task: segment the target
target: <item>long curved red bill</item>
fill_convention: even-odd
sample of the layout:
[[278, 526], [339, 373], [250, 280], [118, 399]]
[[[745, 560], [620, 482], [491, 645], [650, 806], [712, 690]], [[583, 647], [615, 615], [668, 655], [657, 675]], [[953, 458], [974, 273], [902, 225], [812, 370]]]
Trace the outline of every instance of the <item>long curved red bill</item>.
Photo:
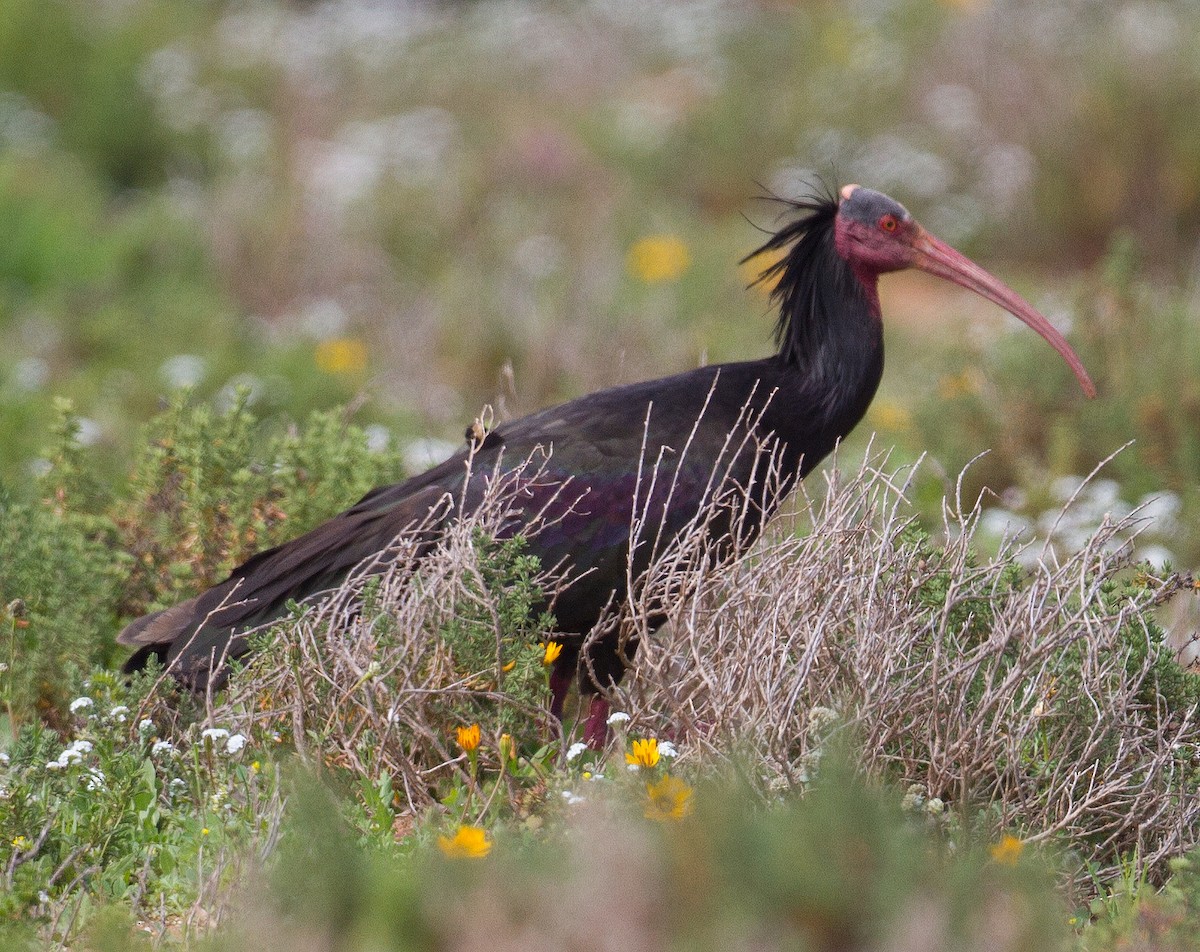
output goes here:
[[911, 244], [915, 253], [912, 266], [949, 281], [974, 292], [998, 305], [1028, 325], [1050, 343], [1072, 369], [1086, 395], [1090, 398], [1096, 397], [1096, 389], [1080, 359], [1064, 338], [1045, 317], [1004, 284], [969, 259], [921, 228]]

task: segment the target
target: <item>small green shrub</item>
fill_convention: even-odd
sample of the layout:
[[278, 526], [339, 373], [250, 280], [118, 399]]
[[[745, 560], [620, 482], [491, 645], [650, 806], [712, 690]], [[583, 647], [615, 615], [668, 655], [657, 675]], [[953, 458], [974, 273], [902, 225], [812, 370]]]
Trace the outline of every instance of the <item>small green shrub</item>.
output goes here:
[[71, 673], [114, 661], [113, 637], [120, 621], [182, 599], [223, 578], [234, 565], [258, 550], [299, 533], [353, 503], [371, 487], [398, 479], [401, 469], [396, 453], [369, 450], [366, 434], [337, 412], [315, 412], [303, 426], [274, 432], [250, 413], [245, 392], [224, 412], [182, 394], [151, 424], [128, 484], [118, 492], [99, 486], [92, 468], [93, 451], [80, 445], [72, 405], [60, 400], [45, 457], [49, 466], [37, 484], [41, 502], [16, 501], [0, 488], [0, 664], [0, 698], [10, 732], [33, 716], [61, 726]]
[[122, 548], [134, 558], [126, 584], [123, 611], [131, 616], [179, 601], [223, 579], [232, 568], [256, 552], [301, 533], [353, 503], [372, 487], [397, 480], [402, 472], [396, 453], [370, 451], [365, 433], [336, 412], [315, 412], [304, 425], [279, 433], [263, 425], [249, 408], [249, 393], [244, 390], [223, 412], [206, 402], [193, 403], [185, 393], [177, 395], [168, 409], [148, 425], [145, 444], [135, 461], [127, 497], [114, 506]]
[[7, 726], [2, 735], [37, 713], [56, 724], [64, 710], [70, 670], [86, 670], [109, 654], [123, 560], [114, 557], [111, 536], [108, 544], [91, 537], [78, 520], [37, 505], [19, 505], [0, 497], [0, 655], [0, 689]]
[[48, 454], [54, 462], [39, 484], [46, 498], [40, 503], [17, 503], [0, 486], [0, 653], [0, 696], [3, 700], [5, 724], [0, 736], [10, 735], [29, 717], [39, 716], [51, 723], [61, 724], [71, 672], [87, 670], [110, 657], [111, 637], [123, 575], [129, 563], [119, 548], [114, 524], [102, 517], [77, 509], [86, 495], [93, 504], [97, 493], [80, 452], [69, 404], [63, 403]]
[[53, 937], [65, 942], [85, 924], [97, 907], [114, 904], [135, 916], [179, 914], [203, 895], [213, 899], [211, 876], [234, 861], [232, 856], [268, 836], [279, 810], [277, 773], [262, 751], [227, 730], [183, 726], [176, 710], [190, 703], [160, 689], [151, 698], [152, 673], [127, 682], [99, 670], [75, 684], [81, 692], [69, 705], [68, 721], [55, 731], [34, 722], [25, 725], [0, 762], [0, 920], [34, 919]]

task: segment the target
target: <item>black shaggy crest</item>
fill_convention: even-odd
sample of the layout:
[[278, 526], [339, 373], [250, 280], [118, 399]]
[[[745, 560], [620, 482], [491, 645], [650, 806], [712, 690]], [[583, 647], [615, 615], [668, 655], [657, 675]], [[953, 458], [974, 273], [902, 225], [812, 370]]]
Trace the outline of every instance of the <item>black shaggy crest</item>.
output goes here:
[[752, 286], [775, 282], [769, 298], [779, 309], [775, 338], [781, 360], [803, 370], [819, 370], [825, 345], [832, 336], [839, 336], [839, 318], [851, 301], [860, 306], [866, 303], [862, 285], [836, 249], [834, 227], [839, 205], [837, 197], [828, 190], [797, 200], [769, 197], [785, 207], [781, 216], [795, 216], [758, 248], [743, 259], [743, 264], [767, 252], [788, 249], [782, 257], [763, 270]]

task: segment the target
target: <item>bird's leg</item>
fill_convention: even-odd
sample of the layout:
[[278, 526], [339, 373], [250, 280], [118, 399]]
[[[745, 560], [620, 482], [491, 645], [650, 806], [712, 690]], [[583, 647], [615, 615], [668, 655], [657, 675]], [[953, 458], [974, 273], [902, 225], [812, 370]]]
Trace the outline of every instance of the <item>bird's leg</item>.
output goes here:
[[590, 750], [601, 750], [606, 746], [608, 739], [608, 726], [607, 721], [610, 710], [609, 702], [603, 695], [597, 694], [591, 698], [589, 712], [584, 731], [584, 741]]
[[550, 675], [549, 681], [552, 697], [550, 709], [553, 716], [561, 723], [563, 717], [565, 701], [575, 674], [574, 665], [567, 667], [556, 663]]

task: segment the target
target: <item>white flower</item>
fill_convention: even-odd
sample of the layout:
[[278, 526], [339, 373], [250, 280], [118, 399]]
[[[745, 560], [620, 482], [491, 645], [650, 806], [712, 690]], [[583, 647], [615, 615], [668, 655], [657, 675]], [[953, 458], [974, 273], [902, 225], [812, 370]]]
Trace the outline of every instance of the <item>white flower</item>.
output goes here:
[[60, 753], [57, 759], [47, 764], [47, 769], [57, 770], [65, 768], [75, 763], [81, 762], [84, 754], [89, 753], [93, 748], [92, 742], [85, 740], [76, 740]]
[[634, 763], [630, 763], [626, 765], [629, 772], [638, 772], [640, 769], [640, 765]]
[[241, 751], [245, 746], [247, 742], [247, 738], [241, 733], [237, 733], [229, 736], [226, 745], [226, 749], [228, 753], [235, 754]]
[[170, 753], [174, 748], [170, 741], [159, 739], [154, 742], [149, 753], [153, 756], [164, 753]]
[[10, 756], [5, 752], [0, 752], [0, 765], [7, 766], [10, 762]]
[[183, 790], [187, 788], [187, 782], [180, 778], [173, 778], [170, 782], [169, 789], [174, 790]]
[[82, 696], [73, 700], [69, 705], [69, 709], [72, 714], [77, 714], [93, 707], [94, 703], [90, 697], [86, 696]]
[[923, 808], [926, 801], [924, 787], [919, 784], [914, 784], [909, 786], [906, 793], [902, 799], [901, 804], [902, 809], [906, 811], [914, 811]]
[[630, 719], [630, 714], [623, 712], [613, 712], [607, 719], [607, 725], [613, 727], [628, 722]]
[[678, 750], [672, 742], [668, 741], [660, 741], [656, 747], [660, 756], [673, 758], [678, 756]]
[[588, 749], [586, 743], [580, 742], [576, 742], [570, 746], [566, 754], [566, 758], [568, 762], [572, 761], [582, 754]]
[[567, 805], [572, 806], [585, 802], [585, 798], [569, 790], [562, 790], [562, 796], [567, 804]]
[[142, 734], [149, 734], [154, 728], [154, 724], [152, 720], [148, 718], [143, 718], [138, 725], [138, 731]]
[[823, 706], [814, 706], [809, 712], [809, 723], [813, 729], [819, 730], [837, 723], [840, 717], [839, 713], [834, 709]]
[[203, 740], [207, 740], [213, 742], [214, 746], [217, 741], [228, 739], [230, 735], [228, 730], [221, 728], [208, 728], [203, 731], [201, 736]]
[[89, 768], [87, 772], [88, 778], [86, 785], [86, 790], [93, 791], [104, 789], [105, 785], [105, 776], [103, 772], [96, 768]]
[[48, 904], [50, 901], [50, 897], [47, 891], [43, 890], [40, 890], [37, 895], [39, 903], [44, 904]]
[[119, 723], [125, 723], [129, 709], [126, 705], [117, 705], [112, 708], [110, 712], [110, 716]]

